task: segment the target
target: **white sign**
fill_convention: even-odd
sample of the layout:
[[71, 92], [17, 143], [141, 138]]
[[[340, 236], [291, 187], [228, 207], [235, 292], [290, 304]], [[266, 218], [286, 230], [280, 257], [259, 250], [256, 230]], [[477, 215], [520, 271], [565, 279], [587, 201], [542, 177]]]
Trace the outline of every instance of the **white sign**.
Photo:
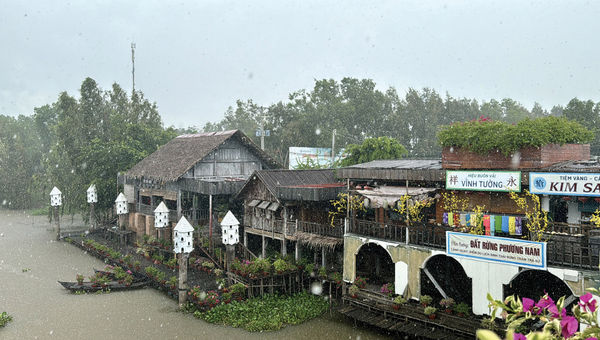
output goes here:
[[[294, 169], [301, 164], [305, 164], [310, 162], [311, 165], [327, 166], [331, 166], [331, 148], [324, 148], [302, 147], [289, 147], [289, 169]], [[348, 156], [343, 149], [340, 149], [335, 157], [336, 162]]]
[[546, 270], [546, 243], [517, 239], [452, 232], [446, 232], [446, 251], [448, 255], [473, 259], [483, 261], [509, 264], [518, 266]]
[[514, 191], [519, 192], [521, 189], [521, 171], [460, 171], [446, 170], [446, 190], [453, 190], [486, 191], [496, 191], [505, 192]]
[[595, 196], [600, 197], [600, 173], [539, 173], [531, 172], [529, 175], [529, 184], [530, 192], [535, 194], [558, 195], [587, 196]]

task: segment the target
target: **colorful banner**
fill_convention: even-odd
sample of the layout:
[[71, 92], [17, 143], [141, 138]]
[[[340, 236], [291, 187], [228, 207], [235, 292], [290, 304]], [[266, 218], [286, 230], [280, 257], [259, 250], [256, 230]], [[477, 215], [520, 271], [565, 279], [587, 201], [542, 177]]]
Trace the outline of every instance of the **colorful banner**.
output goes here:
[[531, 172], [529, 175], [529, 191], [536, 194], [557, 195], [586, 196], [593, 196], [600, 197], [600, 173], [545, 173]]
[[521, 189], [521, 171], [462, 171], [446, 170], [446, 190], [489, 191], [504, 192], [513, 191], [519, 192]]
[[446, 253], [452, 256], [468, 258], [482, 261], [509, 264], [518, 266], [546, 270], [546, 243], [524, 240], [491, 236], [486, 236], [452, 232], [448, 231], [446, 234]]

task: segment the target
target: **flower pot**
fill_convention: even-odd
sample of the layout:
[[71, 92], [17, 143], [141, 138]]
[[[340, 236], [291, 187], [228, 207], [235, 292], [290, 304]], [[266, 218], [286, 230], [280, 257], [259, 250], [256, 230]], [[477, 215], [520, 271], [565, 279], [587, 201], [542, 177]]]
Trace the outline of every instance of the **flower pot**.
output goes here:
[[445, 312], [448, 314], [452, 314], [452, 310], [450, 309], [445, 309]]
[[428, 318], [431, 320], [434, 320], [436, 318], [436, 314], [431, 314], [429, 316], [428, 314]]
[[394, 305], [392, 306], [394, 310], [399, 310], [400, 306], [401, 305]]

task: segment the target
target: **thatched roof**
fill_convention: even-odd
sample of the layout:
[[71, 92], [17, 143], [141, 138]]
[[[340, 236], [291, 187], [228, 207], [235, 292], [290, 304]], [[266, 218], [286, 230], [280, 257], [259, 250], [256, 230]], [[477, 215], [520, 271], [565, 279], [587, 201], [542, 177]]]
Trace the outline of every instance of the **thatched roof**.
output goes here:
[[239, 130], [225, 131], [182, 135], [175, 138], [164, 145], [138, 163], [125, 173], [127, 177], [138, 178], [142, 177], [155, 179], [163, 182], [176, 181], [197, 163], [228, 140], [232, 138], [236, 138], [269, 167], [274, 168], [279, 167], [276, 161], [263, 151], [248, 137]]
[[343, 191], [345, 187], [344, 183], [339, 181], [335, 176], [333, 170], [329, 169], [307, 170], [284, 170], [259, 170], [254, 172], [249, 178], [237, 195], [239, 197], [251, 186], [254, 181], [258, 180], [264, 184], [269, 192], [279, 200], [303, 200], [318, 201], [335, 199], [339, 193]]
[[337, 238], [315, 234], [297, 231], [296, 236], [297, 241], [301, 242], [311, 247], [316, 248], [326, 247], [332, 249], [339, 245], [343, 244], [343, 238]]

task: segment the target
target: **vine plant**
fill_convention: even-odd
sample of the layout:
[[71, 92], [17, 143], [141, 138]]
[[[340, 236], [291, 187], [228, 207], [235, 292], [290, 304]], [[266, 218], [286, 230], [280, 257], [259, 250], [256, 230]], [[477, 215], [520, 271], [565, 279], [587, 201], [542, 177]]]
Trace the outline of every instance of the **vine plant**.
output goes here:
[[523, 189], [524, 196], [519, 195], [513, 191], [509, 192], [510, 197], [516, 204], [519, 210], [525, 214], [526, 219], [528, 222], [528, 229], [533, 235], [534, 241], [541, 241], [548, 226], [548, 213], [542, 209], [539, 196], [531, 193], [527, 189]]
[[409, 195], [403, 195], [397, 205], [398, 206], [391, 209], [404, 217], [408, 209], [409, 220], [412, 221], [421, 222], [423, 218], [422, 210], [433, 205], [434, 199], [430, 198], [423, 200], [410, 200], [411, 196]]
[[346, 213], [349, 205], [350, 211], [366, 211], [365, 207], [363, 206], [363, 202], [360, 196], [354, 195], [349, 195], [346, 193], [339, 193], [337, 200], [331, 200], [332, 209], [329, 211], [328, 216], [331, 226], [334, 226], [335, 219], [343, 217]]

